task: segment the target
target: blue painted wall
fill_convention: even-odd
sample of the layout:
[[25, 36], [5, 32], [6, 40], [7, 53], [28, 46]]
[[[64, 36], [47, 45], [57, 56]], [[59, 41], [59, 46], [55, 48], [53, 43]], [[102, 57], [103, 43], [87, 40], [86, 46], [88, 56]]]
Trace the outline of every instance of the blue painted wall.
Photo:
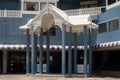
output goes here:
[[[120, 23], [120, 6], [115, 7], [113, 8], [108, 10], [104, 13], [99, 16], [99, 23], [105, 22], [115, 18], [118, 18], [119, 20], [119, 25]], [[97, 43], [106, 42], [112, 41], [116, 41], [120, 40], [120, 29], [119, 30], [105, 33], [98, 34], [97, 37]], [[120, 28], [120, 24], [119, 27]], [[108, 27], [108, 26], [107, 25], [107, 27]]]
[[3, 9], [12, 10], [20, 10], [21, 9], [21, 5], [20, 0], [0, 0], [0, 10], [5, 10]]
[[32, 19], [34, 15], [23, 15], [23, 17], [21, 18], [0, 18], [0, 43], [5, 44], [21, 44], [25, 43], [25, 36], [23, 35], [21, 30], [19, 30], [19, 28], [22, 24], [23, 25], [27, 23], [27, 19], [28, 21], [31, 17]]

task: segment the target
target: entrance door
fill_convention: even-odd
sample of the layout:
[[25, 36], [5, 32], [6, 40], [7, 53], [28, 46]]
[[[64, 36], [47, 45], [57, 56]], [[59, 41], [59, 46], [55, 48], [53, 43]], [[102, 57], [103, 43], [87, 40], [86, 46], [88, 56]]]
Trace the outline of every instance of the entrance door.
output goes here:
[[25, 68], [26, 61], [25, 56], [25, 52], [11, 51], [7, 52], [9, 53], [8, 58], [8, 72], [11, 73], [25, 73], [25, 72], [26, 66]]
[[60, 52], [55, 51], [53, 52], [51, 52], [50, 57], [50, 73], [51, 73], [55, 74], [53, 73], [57, 74], [56, 73], [60, 74], [61, 72], [61, 52], [59, 51]]

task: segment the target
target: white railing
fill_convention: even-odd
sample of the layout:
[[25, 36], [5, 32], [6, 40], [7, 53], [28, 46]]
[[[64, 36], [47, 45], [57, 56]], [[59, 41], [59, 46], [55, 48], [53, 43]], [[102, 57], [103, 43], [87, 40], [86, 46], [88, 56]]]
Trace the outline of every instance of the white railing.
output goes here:
[[0, 10], [0, 17], [22, 17], [22, 14], [20, 10]]
[[85, 8], [79, 9], [69, 10], [65, 10], [65, 11], [69, 16], [78, 15], [90, 14], [91, 15], [93, 20], [97, 20], [97, 16], [102, 13], [101, 9], [106, 7], [95, 7], [93, 8]]

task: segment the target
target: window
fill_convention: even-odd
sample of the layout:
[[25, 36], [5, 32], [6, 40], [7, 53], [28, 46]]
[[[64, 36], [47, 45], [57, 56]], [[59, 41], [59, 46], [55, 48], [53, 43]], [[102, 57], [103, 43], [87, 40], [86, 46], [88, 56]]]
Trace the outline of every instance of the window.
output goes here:
[[27, 11], [38, 11], [38, 3], [36, 2], [24, 2], [24, 10]]
[[107, 22], [99, 24], [99, 27], [98, 32], [101, 33], [107, 32]]
[[[48, 4], [46, 3], [40, 3], [40, 10], [46, 8], [44, 7]], [[48, 3], [54, 5], [55, 7], [55, 3]]]
[[108, 0], [108, 5], [110, 5], [116, 2], [116, 0]]
[[117, 19], [109, 21], [109, 32], [118, 30], [119, 28], [119, 21], [120, 20]]

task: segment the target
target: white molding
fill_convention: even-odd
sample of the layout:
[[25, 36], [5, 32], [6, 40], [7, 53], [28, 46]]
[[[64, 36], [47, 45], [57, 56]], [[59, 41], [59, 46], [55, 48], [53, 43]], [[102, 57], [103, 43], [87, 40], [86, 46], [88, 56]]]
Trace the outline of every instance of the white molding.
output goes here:
[[115, 7], [120, 5], [120, 1], [117, 2], [107, 6], [106, 8], [107, 10]]
[[101, 24], [107, 22], [114, 20], [119, 19], [119, 17], [114, 17], [116, 18], [112, 18], [108, 20], [98, 23], [99, 24]]
[[22, 14], [38, 14], [40, 12], [38, 11], [22, 11]]

